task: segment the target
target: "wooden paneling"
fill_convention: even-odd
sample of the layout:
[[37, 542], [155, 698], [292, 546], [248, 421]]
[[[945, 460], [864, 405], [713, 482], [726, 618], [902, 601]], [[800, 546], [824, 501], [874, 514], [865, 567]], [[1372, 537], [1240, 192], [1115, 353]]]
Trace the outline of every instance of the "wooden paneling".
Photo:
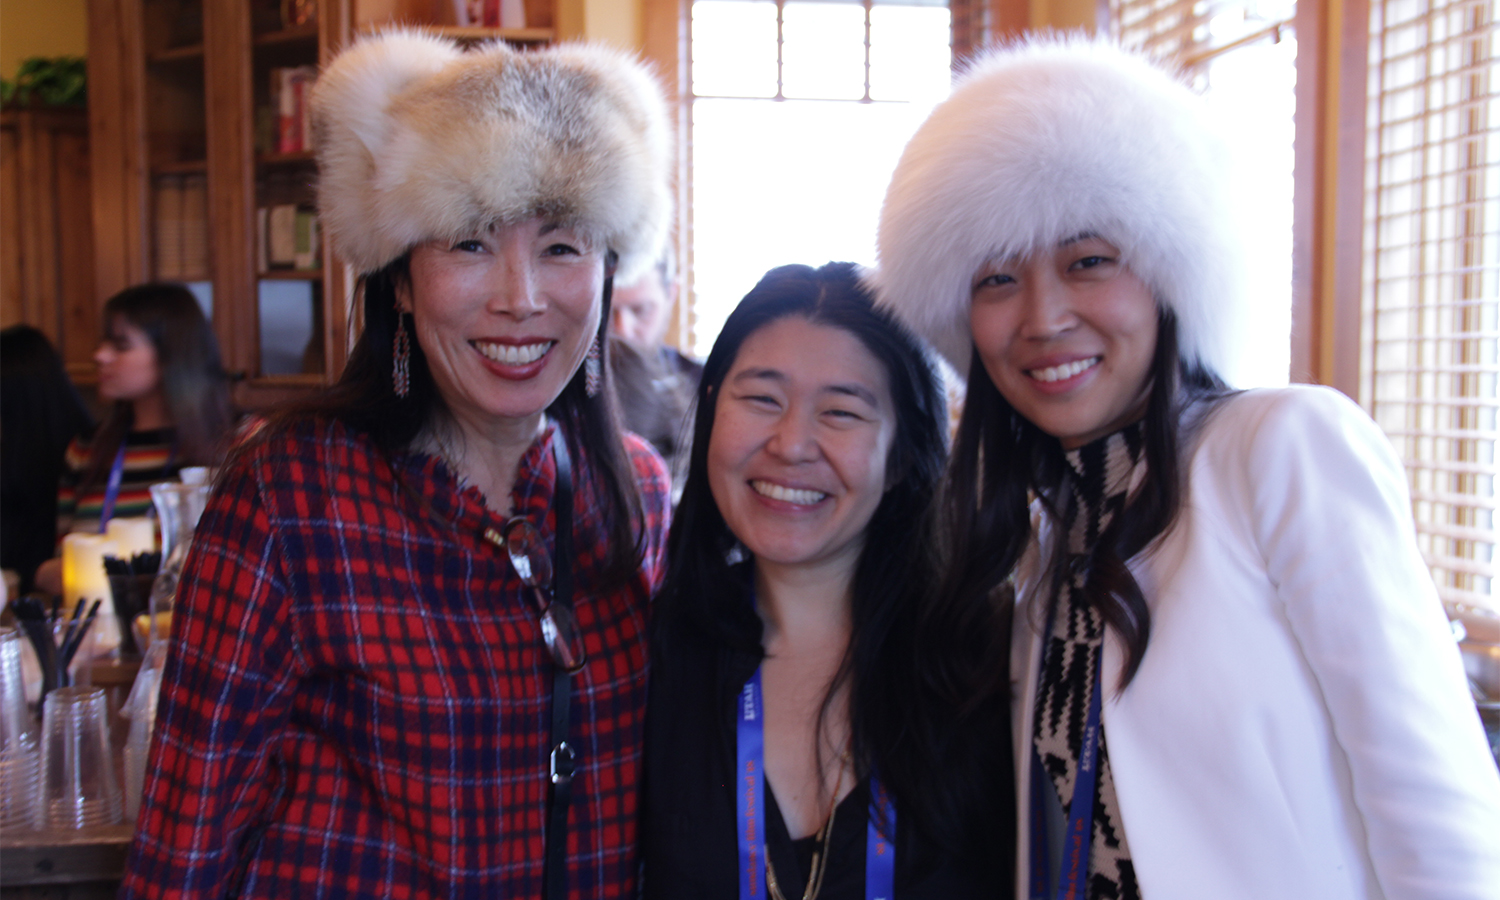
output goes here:
[[139, 0], [90, 0], [88, 72], [90, 99], [89, 121], [92, 166], [96, 301], [100, 306], [108, 296], [149, 278], [149, 247], [146, 240], [147, 167], [145, 150], [144, 81], [144, 53], [140, 38], [141, 9]]
[[0, 326], [24, 323], [40, 328], [59, 349], [75, 378], [92, 373], [90, 357], [100, 331], [93, 296], [95, 289], [89, 143], [86, 112], [81, 109], [6, 110], [0, 117], [0, 130], [3, 134], [3, 242], [4, 246]]
[[252, 41], [249, 5], [244, 3], [206, 2], [203, 15], [205, 100], [209, 113], [206, 124], [210, 238], [214, 295], [213, 323], [227, 367], [232, 373], [257, 374], [259, 358], [256, 295], [254, 108], [251, 49]]
[[0, 129], [0, 328], [25, 321], [26, 315], [22, 282], [22, 256], [20, 242], [13, 237], [19, 234], [22, 217], [18, 199], [21, 195], [20, 138], [19, 130], [7, 121]]
[[1331, 385], [1359, 400], [1366, 89], [1367, 85], [1368, 3], [1364, 0], [1331, 0], [1325, 3], [1299, 3], [1295, 23], [1298, 39], [1295, 166], [1292, 350], [1292, 380]]

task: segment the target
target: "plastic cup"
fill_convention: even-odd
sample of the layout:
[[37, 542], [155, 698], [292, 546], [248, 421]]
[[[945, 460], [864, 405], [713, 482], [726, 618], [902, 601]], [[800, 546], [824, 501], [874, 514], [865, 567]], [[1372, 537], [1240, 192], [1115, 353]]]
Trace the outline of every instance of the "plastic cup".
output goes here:
[[23, 638], [17, 628], [0, 628], [0, 831], [31, 830], [35, 825], [38, 761], [35, 735], [26, 701], [21, 662], [21, 646]]
[[53, 829], [78, 829], [121, 823], [123, 799], [110, 748], [105, 693], [100, 688], [66, 687], [50, 692], [45, 699], [41, 753], [42, 765], [41, 810], [44, 826]]

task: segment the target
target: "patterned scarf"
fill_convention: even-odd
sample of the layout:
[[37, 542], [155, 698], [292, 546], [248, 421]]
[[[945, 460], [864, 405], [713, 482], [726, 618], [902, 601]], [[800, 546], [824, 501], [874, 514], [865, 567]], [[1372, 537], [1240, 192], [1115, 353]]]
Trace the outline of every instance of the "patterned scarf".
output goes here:
[[[1034, 746], [1065, 810], [1070, 808], [1087, 713], [1098, 679], [1105, 626], [1101, 614], [1087, 604], [1083, 590], [1089, 574], [1089, 563], [1101, 534], [1123, 508], [1130, 493], [1146, 474], [1140, 423], [1065, 453], [1071, 472], [1063, 522], [1068, 541], [1065, 573], [1058, 579], [1050, 632], [1045, 638], [1034, 725]], [[1098, 744], [1097, 793], [1094, 806], [1087, 895], [1088, 899], [1139, 900], [1140, 895], [1118, 809], [1102, 724]]]

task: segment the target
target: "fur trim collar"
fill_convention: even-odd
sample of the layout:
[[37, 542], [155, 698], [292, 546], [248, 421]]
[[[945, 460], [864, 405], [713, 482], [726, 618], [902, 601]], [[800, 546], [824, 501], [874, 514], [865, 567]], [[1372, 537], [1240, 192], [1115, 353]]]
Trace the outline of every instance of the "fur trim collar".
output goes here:
[[1096, 233], [1121, 249], [1122, 259], [1177, 316], [1182, 359], [1230, 378], [1235, 371], [1234, 349], [1244, 308], [1241, 251], [1228, 192], [1225, 149], [1205, 122], [1200, 98], [1164, 70], [1103, 40], [1072, 36], [1038, 38], [992, 51], [976, 60], [904, 149], [886, 195], [878, 231], [878, 268], [869, 279], [881, 302], [928, 339], [964, 374], [972, 352], [969, 312], [972, 279], [986, 261], [1022, 256], [1084, 232]]
[[604, 46], [573, 44], [520, 53], [498, 42], [465, 53], [452, 41], [399, 29], [361, 40], [329, 64], [313, 89], [312, 112], [320, 174], [318, 200], [321, 217], [339, 255], [361, 272], [377, 271], [424, 240], [462, 238], [495, 223], [543, 214], [582, 228], [619, 255], [617, 278], [625, 283], [654, 263], [663, 245], [671, 209], [669, 130], [659, 86], [640, 62]]

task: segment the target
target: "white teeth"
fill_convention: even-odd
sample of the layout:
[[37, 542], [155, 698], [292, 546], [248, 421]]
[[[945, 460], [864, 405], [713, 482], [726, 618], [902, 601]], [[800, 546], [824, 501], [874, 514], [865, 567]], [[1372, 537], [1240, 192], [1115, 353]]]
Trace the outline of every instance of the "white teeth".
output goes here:
[[486, 357], [504, 365], [524, 365], [534, 362], [542, 357], [552, 345], [551, 341], [517, 346], [474, 341], [473, 345]]
[[1100, 363], [1101, 357], [1096, 356], [1087, 359], [1079, 360], [1066, 364], [1035, 370], [1028, 370], [1028, 374], [1034, 379], [1043, 382], [1054, 382], [1072, 377]]
[[775, 500], [802, 505], [814, 505], [829, 495], [825, 493], [811, 490], [790, 488], [759, 480], [753, 480], [749, 483], [757, 493]]

